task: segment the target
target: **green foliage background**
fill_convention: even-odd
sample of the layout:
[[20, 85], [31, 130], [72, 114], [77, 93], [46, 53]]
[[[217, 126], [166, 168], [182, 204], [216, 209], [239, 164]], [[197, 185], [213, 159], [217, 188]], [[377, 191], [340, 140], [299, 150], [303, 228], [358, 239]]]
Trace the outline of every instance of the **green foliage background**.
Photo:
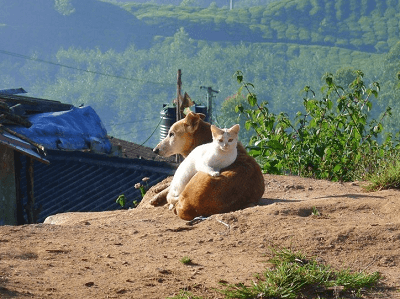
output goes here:
[[[162, 105], [175, 99], [177, 70], [182, 69], [183, 91], [188, 93], [196, 103], [206, 103], [206, 93], [199, 86], [210, 86], [221, 91], [215, 99], [214, 108], [216, 119], [220, 125], [229, 126], [237, 122], [244, 122], [232, 113], [234, 104], [228, 102], [236, 95], [237, 83], [231, 76], [238, 70], [244, 71], [247, 80], [257, 86], [257, 96], [260, 101], [268, 101], [270, 111], [275, 113], [286, 112], [289, 118], [294, 119], [298, 111], [304, 111], [302, 91], [307, 84], [316, 92], [316, 98], [323, 96], [319, 91], [322, 76], [327, 72], [334, 74], [344, 88], [352, 81], [352, 70], [362, 69], [365, 74], [366, 86], [373, 81], [379, 81], [381, 88], [373, 117], [378, 118], [387, 105], [392, 106], [393, 116], [385, 126], [392, 132], [398, 130], [400, 105], [398, 101], [397, 76], [400, 66], [400, 2], [392, 0], [294, 0], [279, 0], [266, 5], [232, 9], [211, 6], [206, 8], [189, 5], [159, 5], [152, 3], [131, 3], [120, 5], [121, 10], [137, 19], [137, 32], [146, 29], [147, 40], [132, 42], [124, 50], [83, 48], [79, 47], [61, 48], [55, 54], [47, 54], [47, 59], [73, 68], [68, 68], [25, 60], [11, 61], [6, 59], [0, 60], [0, 81], [5, 88], [20, 85], [21, 77], [25, 88], [35, 95], [68, 103], [90, 105], [98, 112], [110, 135], [138, 143], [145, 141], [157, 126]], [[76, 16], [79, 12], [75, 1], [57, 1], [57, 9], [64, 9], [65, 18]], [[145, 145], [154, 146], [159, 140], [157, 131]], [[38, 50], [31, 56], [41, 58], [43, 54]], [[245, 140], [251, 139], [248, 135], [241, 137]]]
[[246, 129], [252, 128], [256, 133], [251, 138], [250, 155], [256, 157], [265, 173], [289, 174], [320, 179], [347, 181], [358, 179], [364, 179], [377, 171], [379, 163], [392, 160], [391, 151], [398, 151], [398, 141], [393, 141], [390, 133], [380, 145], [377, 141], [383, 130], [383, 119], [391, 117], [391, 108], [387, 107], [385, 113], [378, 119], [370, 118], [374, 103], [380, 92], [380, 83], [374, 82], [366, 86], [364, 80], [364, 75], [361, 71], [347, 72], [346, 80], [353, 76], [351, 83], [345, 89], [336, 83], [343, 80], [339, 73], [337, 82], [335, 77], [331, 74], [325, 74], [324, 79], [325, 83], [321, 90], [323, 94], [320, 99], [315, 97], [315, 93], [309, 86], [305, 86], [303, 99], [304, 113], [299, 111], [292, 121], [284, 111], [278, 114], [270, 112], [267, 102], [259, 102], [256, 95], [253, 91], [254, 85], [245, 81], [243, 73], [238, 71], [236, 75], [237, 80], [241, 86], [238, 93], [246, 92], [246, 98], [250, 108], [245, 108], [240, 102], [234, 110], [247, 117], [245, 124]]

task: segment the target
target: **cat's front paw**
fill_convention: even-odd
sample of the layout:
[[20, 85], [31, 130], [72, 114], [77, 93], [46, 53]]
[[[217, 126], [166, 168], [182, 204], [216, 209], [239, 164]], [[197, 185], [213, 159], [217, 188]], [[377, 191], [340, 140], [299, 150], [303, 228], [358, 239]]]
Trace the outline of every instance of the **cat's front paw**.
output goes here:
[[214, 177], [220, 176], [220, 172], [218, 171], [213, 171], [215, 172], [210, 172], [210, 175]]

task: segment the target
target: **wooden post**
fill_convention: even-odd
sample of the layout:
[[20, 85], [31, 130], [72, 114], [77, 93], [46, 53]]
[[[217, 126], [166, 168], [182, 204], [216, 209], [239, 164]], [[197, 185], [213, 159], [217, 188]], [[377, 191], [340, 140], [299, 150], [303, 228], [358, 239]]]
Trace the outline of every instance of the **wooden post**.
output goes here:
[[207, 103], [208, 111], [207, 111], [209, 123], [212, 124], [213, 120], [212, 115], [212, 100], [213, 96], [212, 91], [212, 87], [208, 87], [207, 92]]
[[34, 199], [34, 162], [32, 158], [28, 157], [26, 162], [27, 166], [26, 172], [27, 192], [27, 201], [26, 208], [25, 206], [27, 216], [28, 224], [31, 224], [36, 222], [35, 216], [34, 205], [35, 200]]
[[[177, 94], [176, 113], [176, 121], [179, 121], [181, 118], [180, 106], [181, 102], [181, 88], [182, 84], [181, 77], [181, 69], [178, 69], [177, 78]], [[180, 163], [181, 161], [180, 155], [178, 153], [176, 156], [176, 163]]]
[[182, 83], [181, 78], [181, 69], [178, 69], [177, 78], [177, 94], [176, 117], [176, 121], [178, 121], [180, 120], [182, 116], [180, 111], [181, 97], [182, 99], [181, 92], [181, 87]]

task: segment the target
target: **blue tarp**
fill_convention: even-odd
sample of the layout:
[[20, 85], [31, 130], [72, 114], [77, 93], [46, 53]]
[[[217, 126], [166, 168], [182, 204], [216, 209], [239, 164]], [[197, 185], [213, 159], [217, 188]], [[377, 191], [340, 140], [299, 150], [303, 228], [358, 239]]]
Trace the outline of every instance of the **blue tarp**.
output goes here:
[[9, 127], [13, 130], [44, 146], [47, 149], [75, 150], [94, 149], [99, 152], [111, 153], [111, 144], [108, 139], [106, 130], [97, 114], [90, 106], [79, 108], [74, 107], [70, 110], [61, 112], [45, 113], [31, 115], [28, 119], [33, 125], [29, 128], [17, 126]]

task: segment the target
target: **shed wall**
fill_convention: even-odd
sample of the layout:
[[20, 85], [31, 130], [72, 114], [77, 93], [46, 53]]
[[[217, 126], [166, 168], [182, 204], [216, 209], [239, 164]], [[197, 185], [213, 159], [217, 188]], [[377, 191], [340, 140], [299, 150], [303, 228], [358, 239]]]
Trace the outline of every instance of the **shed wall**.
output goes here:
[[1, 144], [0, 145], [0, 225], [17, 225], [17, 220], [16, 193], [15, 178], [14, 155], [14, 151], [11, 149]]

